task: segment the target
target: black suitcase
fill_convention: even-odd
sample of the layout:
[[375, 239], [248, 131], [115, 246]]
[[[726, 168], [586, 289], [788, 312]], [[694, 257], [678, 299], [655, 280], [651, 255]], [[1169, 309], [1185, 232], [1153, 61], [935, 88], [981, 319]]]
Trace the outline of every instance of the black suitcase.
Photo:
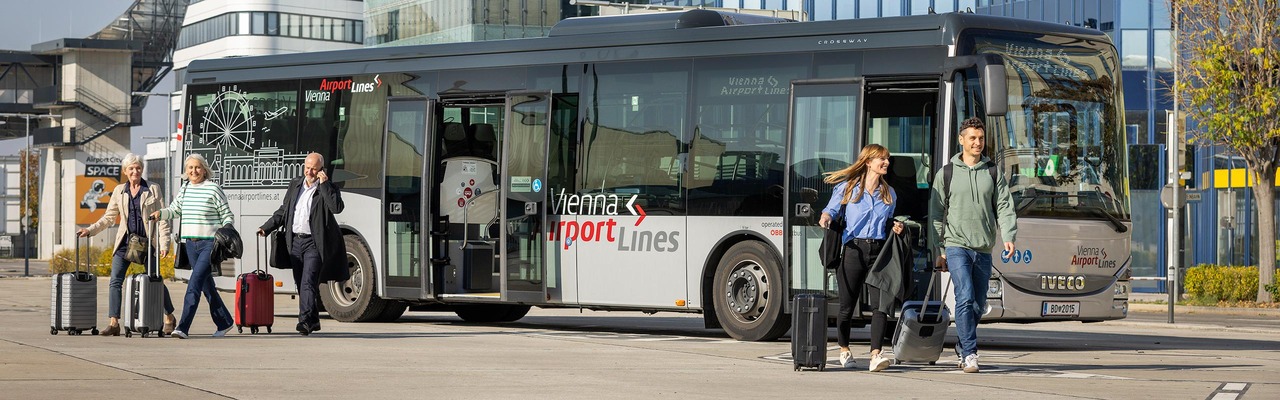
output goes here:
[[826, 360], [828, 331], [827, 314], [827, 299], [824, 293], [804, 293], [795, 296], [792, 312], [792, 325], [791, 346], [794, 370], [798, 371], [802, 368], [815, 368], [820, 371], [825, 370]]
[[126, 337], [131, 337], [136, 334], [146, 338], [153, 333], [157, 337], [164, 337], [163, 328], [163, 293], [166, 289], [159, 268], [159, 257], [154, 246], [158, 244], [158, 229], [156, 220], [149, 220], [153, 237], [149, 238], [148, 251], [144, 272], [128, 276], [123, 285], [121, 312], [121, 327]]

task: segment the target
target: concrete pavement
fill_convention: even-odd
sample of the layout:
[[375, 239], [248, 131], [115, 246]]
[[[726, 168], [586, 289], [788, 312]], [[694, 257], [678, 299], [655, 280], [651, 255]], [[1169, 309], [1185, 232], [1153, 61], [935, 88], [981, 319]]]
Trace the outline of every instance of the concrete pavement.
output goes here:
[[[324, 319], [324, 330], [306, 338], [291, 332], [297, 303], [284, 295], [277, 296], [276, 335], [232, 334], [225, 338], [210, 338], [213, 326], [205, 306], [197, 313], [190, 340], [48, 335], [49, 278], [0, 278], [0, 391], [5, 398], [63, 398], [93, 396], [124, 396], [146, 398], [346, 398], [372, 396], [380, 398], [826, 398], [854, 396], [861, 393], [880, 398], [1042, 399], [1069, 398], [1208, 398], [1230, 382], [1246, 384], [1247, 398], [1280, 398], [1280, 339], [1273, 333], [1172, 329], [1159, 323], [1087, 324], [1068, 322], [1021, 325], [998, 324], [982, 328], [984, 371], [980, 374], [959, 374], [945, 359], [936, 366], [897, 366], [880, 375], [832, 367], [826, 373], [791, 372], [787, 342], [747, 343], [730, 340], [720, 332], [702, 329], [699, 315], [589, 312], [536, 309], [518, 323], [495, 325], [464, 324], [451, 314], [412, 313], [397, 323], [346, 324]], [[106, 279], [100, 279], [99, 315], [106, 313]], [[179, 306], [185, 284], [170, 281], [169, 286]], [[855, 344], [865, 351], [864, 329]]]

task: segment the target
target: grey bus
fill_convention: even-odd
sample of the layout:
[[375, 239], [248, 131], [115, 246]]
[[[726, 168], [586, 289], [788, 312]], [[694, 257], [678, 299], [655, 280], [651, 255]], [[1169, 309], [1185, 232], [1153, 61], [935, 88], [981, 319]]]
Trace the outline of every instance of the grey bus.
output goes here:
[[[815, 255], [821, 236], [816, 213], [833, 191], [821, 174], [847, 166], [863, 145], [876, 142], [892, 150], [890, 182], [899, 196], [898, 214], [926, 226], [930, 178], [955, 152], [957, 122], [974, 115], [988, 121], [988, 151], [1010, 183], [1019, 215], [1018, 252], [997, 259], [984, 322], [1123, 319], [1128, 308], [1129, 212], [1120, 76], [1115, 48], [1103, 33], [1078, 27], [960, 13], [857, 20], [802, 22], [701, 10], [680, 12], [566, 19], [546, 37], [192, 61], [185, 74], [184, 151], [204, 154], [229, 197], [241, 232], [250, 232], [279, 206], [288, 179], [299, 175], [307, 152], [322, 153], [347, 207], [339, 216], [353, 278], [322, 287], [324, 309], [339, 321], [389, 321], [409, 310], [450, 311], [467, 321], [498, 322], [520, 320], [532, 306], [703, 314], [707, 328], [720, 328], [738, 340], [773, 340], [788, 332], [791, 295], [805, 290], [835, 293]], [[913, 280], [928, 274], [927, 235], [913, 228], [918, 253]], [[256, 268], [255, 260], [238, 263], [238, 272]], [[288, 291], [294, 286], [286, 273], [276, 273]]]

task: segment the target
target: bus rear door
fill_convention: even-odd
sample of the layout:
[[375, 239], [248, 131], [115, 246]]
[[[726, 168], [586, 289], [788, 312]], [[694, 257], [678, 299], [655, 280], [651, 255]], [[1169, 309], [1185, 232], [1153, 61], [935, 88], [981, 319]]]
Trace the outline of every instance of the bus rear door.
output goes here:
[[421, 237], [427, 214], [424, 210], [424, 176], [432, 176], [424, 156], [430, 154], [431, 143], [435, 143], [431, 121], [435, 105], [433, 100], [418, 98], [393, 99], [388, 100], [383, 166], [385, 170], [383, 221], [386, 247], [383, 260], [386, 297], [402, 299], [426, 299], [432, 296], [431, 274], [424, 272], [428, 252]]

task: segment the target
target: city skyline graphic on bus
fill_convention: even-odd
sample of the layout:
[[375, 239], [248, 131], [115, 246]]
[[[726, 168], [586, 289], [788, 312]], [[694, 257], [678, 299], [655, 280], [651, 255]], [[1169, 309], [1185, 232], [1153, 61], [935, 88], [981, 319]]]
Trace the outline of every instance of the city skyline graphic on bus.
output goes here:
[[306, 153], [289, 152], [270, 141], [258, 139], [269, 124], [259, 124], [259, 121], [270, 121], [292, 113], [290, 106], [279, 106], [264, 112], [255, 106], [254, 101], [235, 85], [221, 87], [208, 105], [196, 106], [203, 114], [195, 127], [197, 131], [192, 134], [193, 140], [187, 142], [189, 152], [202, 154], [210, 164], [210, 178], [224, 188], [265, 188], [286, 186], [290, 179], [301, 174]]

